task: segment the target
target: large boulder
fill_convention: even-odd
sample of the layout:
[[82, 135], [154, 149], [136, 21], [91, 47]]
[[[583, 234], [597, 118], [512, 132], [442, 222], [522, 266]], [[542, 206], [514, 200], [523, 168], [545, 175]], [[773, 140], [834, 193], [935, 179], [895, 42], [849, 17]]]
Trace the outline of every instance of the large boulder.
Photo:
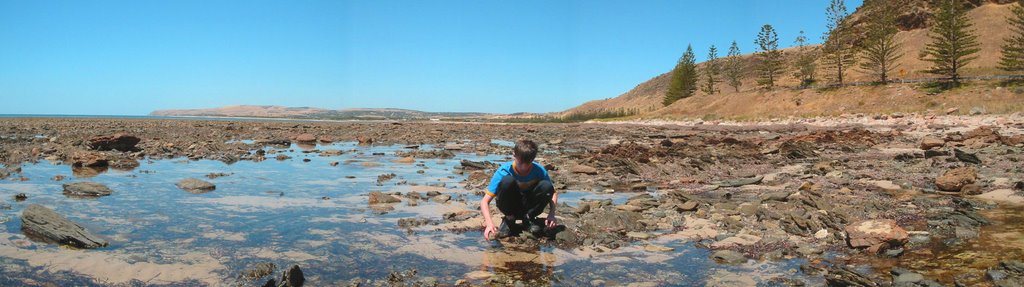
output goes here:
[[73, 183], [63, 184], [63, 194], [70, 197], [97, 197], [110, 195], [113, 191], [103, 184], [92, 182], [77, 182]]
[[90, 249], [108, 246], [108, 242], [95, 235], [92, 234], [81, 226], [69, 220], [50, 209], [36, 204], [32, 204], [25, 208], [22, 213], [22, 231], [28, 236], [33, 239], [65, 245], [77, 248]]
[[885, 219], [878, 219], [874, 220], [866, 220], [857, 222], [847, 225], [845, 229], [849, 246], [853, 248], [867, 248], [869, 252], [876, 253], [886, 248], [902, 246], [909, 240], [909, 234], [893, 220]]
[[180, 181], [176, 184], [177, 187], [188, 192], [193, 193], [204, 193], [212, 191], [216, 189], [215, 185], [209, 182], [193, 178], [188, 178]]
[[947, 171], [943, 175], [936, 178], [935, 181], [936, 187], [940, 190], [950, 192], [960, 192], [963, 187], [967, 185], [976, 183], [977, 179], [977, 173], [975, 169], [970, 167], [961, 167]]
[[137, 145], [141, 140], [137, 137], [121, 133], [118, 133], [113, 135], [107, 135], [94, 137], [88, 140], [87, 144], [91, 149], [103, 151], [115, 150], [122, 151], [134, 151]]

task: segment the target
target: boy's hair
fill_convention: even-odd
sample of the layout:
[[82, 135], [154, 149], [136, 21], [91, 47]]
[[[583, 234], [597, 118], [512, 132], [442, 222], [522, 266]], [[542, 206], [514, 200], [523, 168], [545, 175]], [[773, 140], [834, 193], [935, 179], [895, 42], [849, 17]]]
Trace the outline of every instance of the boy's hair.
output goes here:
[[536, 143], [530, 140], [520, 140], [515, 143], [513, 150], [513, 156], [517, 159], [524, 162], [531, 162], [535, 159], [538, 152], [538, 147]]

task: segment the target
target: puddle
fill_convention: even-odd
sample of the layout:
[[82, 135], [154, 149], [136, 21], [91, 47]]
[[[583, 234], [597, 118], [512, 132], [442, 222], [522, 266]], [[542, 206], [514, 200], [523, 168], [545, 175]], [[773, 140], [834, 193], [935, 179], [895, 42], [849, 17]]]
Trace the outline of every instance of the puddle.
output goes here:
[[955, 276], [962, 276], [961, 283], [971, 287], [990, 282], [985, 279], [985, 270], [996, 266], [1003, 260], [1010, 258], [1024, 258], [1024, 206], [1004, 206], [979, 212], [993, 223], [981, 227], [977, 238], [959, 244], [949, 245], [934, 239], [926, 246], [912, 250], [897, 259], [875, 259], [869, 262], [878, 272], [886, 273], [893, 267], [901, 267], [909, 269], [944, 284], [953, 285]]
[[[717, 265], [708, 259], [708, 251], [685, 241], [658, 243], [675, 249], [669, 252], [651, 253], [639, 245], [601, 252], [584, 249], [563, 250], [550, 246], [499, 246], [483, 240], [480, 231], [456, 232], [425, 228], [410, 233], [397, 227], [397, 219], [418, 217], [440, 220], [445, 212], [475, 210], [479, 197], [459, 186], [465, 176], [453, 172], [461, 160], [502, 162], [507, 156], [458, 153], [452, 159], [418, 159], [413, 163], [396, 163], [401, 146], [358, 147], [355, 142], [274, 148], [290, 160], [243, 161], [227, 165], [218, 161], [185, 161], [181, 159], [142, 161], [139, 167], [129, 171], [113, 169], [86, 173], [72, 171], [70, 167], [42, 162], [22, 166], [27, 182], [0, 182], [0, 197], [7, 199], [19, 192], [29, 196], [25, 202], [8, 202], [12, 208], [0, 211], [0, 218], [10, 219], [0, 224], [0, 285], [9, 286], [54, 284], [84, 286], [132, 283], [175, 286], [218, 285], [259, 286], [262, 282], [238, 280], [239, 272], [257, 262], [271, 262], [280, 267], [300, 264], [310, 286], [347, 285], [352, 279], [383, 279], [392, 271], [419, 270], [418, 277], [432, 277], [445, 285], [484, 271], [488, 277], [528, 281], [532, 284], [576, 286], [598, 283], [613, 285], [641, 282], [658, 285], [691, 285], [737, 273], [761, 281], [774, 276], [792, 276], [798, 261], [727, 267]], [[27, 240], [20, 230], [20, 213], [29, 204], [43, 204], [111, 241], [109, 247], [93, 250], [74, 250]], [[410, 207], [404, 201], [383, 215], [367, 207], [366, 194], [371, 191], [394, 192], [421, 192], [436, 191], [451, 195], [453, 200], [445, 205], [427, 200]], [[61, 184], [76, 181], [94, 181], [109, 186], [115, 194], [95, 199], [72, 199], [61, 195]], [[581, 199], [611, 199], [617, 204], [636, 194], [598, 194], [565, 190], [560, 200], [573, 205]], [[218, 187], [212, 192], [197, 195], [177, 189], [175, 182], [190, 177], [208, 180]], [[393, 172], [398, 176], [378, 186], [377, 175]], [[323, 157], [311, 150], [342, 150], [341, 155]], [[206, 178], [210, 173], [222, 173], [228, 176]], [[62, 181], [51, 180], [56, 174], [67, 177]], [[473, 284], [484, 284], [483, 279], [470, 279]]]

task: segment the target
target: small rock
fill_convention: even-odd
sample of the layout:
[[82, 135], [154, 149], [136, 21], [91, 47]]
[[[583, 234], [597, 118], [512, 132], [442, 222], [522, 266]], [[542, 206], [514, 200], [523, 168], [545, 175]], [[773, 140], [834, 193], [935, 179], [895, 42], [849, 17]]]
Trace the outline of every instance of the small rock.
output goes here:
[[571, 173], [582, 174], [594, 175], [598, 173], [597, 169], [593, 167], [585, 165], [575, 165], [569, 168]]
[[372, 205], [377, 204], [397, 203], [402, 201], [399, 198], [392, 195], [381, 193], [383, 192], [374, 191], [373, 192], [369, 192], [368, 197], [369, 195], [368, 203]]
[[817, 239], [821, 240], [827, 238], [829, 235], [829, 233], [827, 229], [821, 229], [815, 233], [814, 236]]
[[411, 157], [405, 157], [403, 158], [397, 159], [392, 161], [393, 163], [406, 164], [411, 164], [416, 162], [415, 158]]
[[14, 199], [19, 202], [27, 200], [28, 196], [24, 193], [19, 193], [14, 196]]
[[304, 133], [294, 137], [294, 141], [301, 143], [315, 143], [317, 138], [313, 135], [308, 133]]
[[435, 196], [430, 199], [433, 201], [439, 203], [446, 203], [451, 200], [451, 196], [446, 194], [440, 194], [442, 195]]
[[91, 182], [77, 182], [73, 183], [63, 184], [63, 194], [72, 197], [97, 197], [110, 195], [113, 191], [103, 184]]
[[241, 278], [252, 280], [264, 277], [271, 274], [275, 271], [276, 267], [273, 263], [265, 262], [257, 263], [250, 268], [243, 271], [240, 275]]
[[176, 186], [181, 189], [191, 193], [204, 193], [212, 191], [216, 189], [215, 185], [209, 182], [193, 178], [187, 178], [177, 182]]
[[954, 156], [959, 160], [966, 163], [979, 164], [979, 166], [982, 162], [981, 161], [976, 155], [965, 152], [959, 149], [954, 149]]
[[927, 136], [922, 139], [920, 147], [923, 150], [929, 150], [933, 148], [945, 146], [945, 140], [942, 139], [937, 137], [929, 136]]
[[371, 145], [374, 141], [372, 138], [365, 136], [358, 136], [357, 139], [359, 145]]
[[304, 275], [298, 265], [294, 265], [289, 269], [284, 272], [280, 283], [277, 287], [302, 287], [305, 281]]
[[684, 212], [696, 211], [698, 208], [698, 203], [695, 201], [688, 201], [682, 204], [678, 205], [677, 206], [677, 211]]
[[945, 111], [945, 114], [950, 115], [959, 112], [959, 108], [953, 107], [955, 108], [950, 108]]
[[948, 171], [941, 176], [937, 177], [935, 181], [936, 187], [940, 190], [950, 192], [959, 192], [965, 185], [974, 184], [977, 180], [977, 174], [974, 168], [968, 167], [960, 167]]
[[649, 252], [669, 252], [674, 251], [674, 248], [659, 245], [649, 244], [644, 247], [644, 251], [645, 250]]
[[642, 240], [650, 238], [651, 236], [650, 234], [642, 232], [629, 232], [625, 235], [628, 237], [634, 239]]
[[747, 262], [747, 258], [743, 254], [736, 251], [730, 250], [721, 250], [714, 252], [710, 257], [717, 262], [722, 264], [735, 265], [745, 263]]
[[881, 220], [868, 220], [856, 222], [846, 226], [847, 240], [850, 247], [855, 248], [868, 248], [869, 252], [877, 253], [885, 248], [903, 246], [909, 239], [909, 235], [904, 229], [897, 225], [895, 220], [883, 219]]
[[91, 152], [78, 152], [73, 155], [72, 160], [72, 167], [89, 167], [100, 168], [109, 166], [109, 161], [105, 155], [99, 153]]

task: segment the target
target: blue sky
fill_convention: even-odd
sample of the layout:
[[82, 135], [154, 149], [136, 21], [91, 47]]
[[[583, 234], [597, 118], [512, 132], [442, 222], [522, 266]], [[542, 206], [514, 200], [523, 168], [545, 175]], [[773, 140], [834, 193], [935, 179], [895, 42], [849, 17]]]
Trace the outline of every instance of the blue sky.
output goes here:
[[[237, 104], [307, 106], [328, 108], [389, 107], [436, 111], [471, 111], [503, 113], [560, 111], [594, 99], [614, 97], [671, 68], [689, 43], [693, 45], [701, 61], [712, 43], [723, 53], [734, 39], [746, 54], [753, 51], [753, 41], [762, 24], [775, 25], [783, 44], [789, 46], [800, 30], [806, 30], [813, 42], [819, 42], [825, 20], [826, 0], [664, 1], [242, 1], [40, 1], [0, 0], [0, 114], [62, 114], [143, 115], [158, 109], [203, 108]], [[847, 0], [851, 13], [862, 0]]]

